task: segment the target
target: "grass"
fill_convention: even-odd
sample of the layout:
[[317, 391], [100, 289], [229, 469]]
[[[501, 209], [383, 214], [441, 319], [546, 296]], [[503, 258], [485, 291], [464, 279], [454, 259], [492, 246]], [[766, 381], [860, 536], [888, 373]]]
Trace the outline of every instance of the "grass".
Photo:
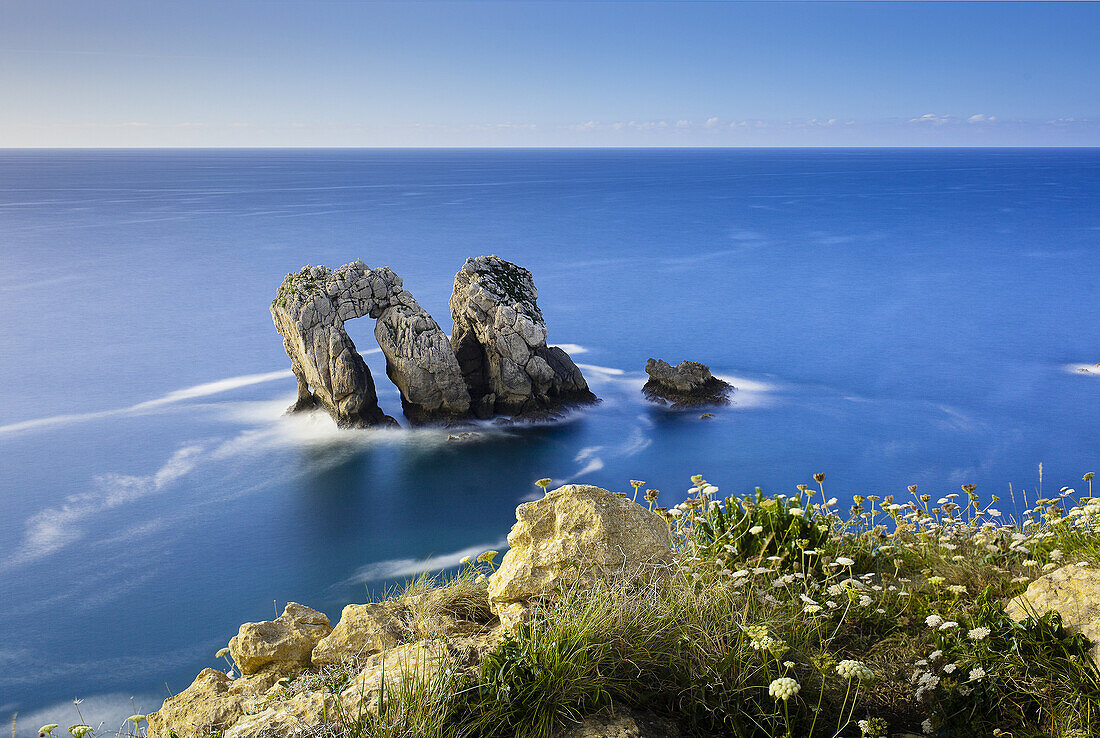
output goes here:
[[[983, 504], [974, 486], [935, 499], [911, 486], [908, 501], [859, 495], [843, 513], [827, 495], [823, 475], [815, 475], [815, 486], [800, 486], [793, 495], [752, 494], [719, 498], [717, 488], [694, 476], [690, 499], [669, 510], [657, 506], [656, 492], [646, 492], [647, 505], [668, 520], [677, 563], [662, 572], [635, 572], [588, 587], [566, 586], [534, 608], [531, 620], [493, 643], [426, 674], [402, 679], [381, 699], [378, 714], [334, 715], [317, 736], [462, 738], [515, 736], [547, 738], [589, 714], [624, 707], [672, 719], [686, 735], [755, 738], [880, 738], [898, 732], [923, 732], [936, 736], [1100, 738], [1100, 678], [1086, 639], [1063, 629], [1058, 613], [1038, 613], [1021, 624], [1006, 616], [1003, 604], [1043, 573], [1065, 565], [1096, 566], [1100, 561], [1100, 501], [1064, 488], [1057, 496], [1038, 499], [1016, 520], [997, 512], [995, 497]], [[487, 555], [447, 581], [422, 576], [392, 598], [405, 605], [407, 641], [444, 637], [458, 622], [484, 634], [493, 625], [485, 583], [493, 558]], [[297, 689], [340, 691], [359, 666], [351, 665], [342, 672], [300, 676]]]

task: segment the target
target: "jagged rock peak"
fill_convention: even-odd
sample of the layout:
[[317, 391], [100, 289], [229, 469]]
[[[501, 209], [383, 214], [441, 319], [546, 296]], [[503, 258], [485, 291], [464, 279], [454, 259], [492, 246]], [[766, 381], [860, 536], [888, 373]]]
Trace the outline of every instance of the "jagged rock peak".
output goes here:
[[320, 266], [308, 266], [284, 279], [270, 308], [274, 322], [282, 337], [298, 383], [297, 410], [319, 404], [327, 409], [342, 426], [392, 425], [397, 423], [380, 410], [371, 373], [344, 328], [345, 321], [366, 315], [376, 319], [375, 335], [387, 360], [387, 373], [401, 391], [405, 413], [413, 420], [467, 416], [470, 399], [447, 337], [432, 318], [403, 287], [400, 277], [387, 267], [372, 269], [359, 260], [333, 270]]
[[480, 417], [489, 417], [494, 414], [537, 415], [571, 403], [591, 402], [595, 400], [582, 374], [564, 350], [546, 345], [548, 331], [537, 301], [538, 294], [530, 271], [496, 256], [481, 256], [467, 260], [456, 276], [450, 305], [454, 326], [451, 343], [470, 394], [473, 412]]

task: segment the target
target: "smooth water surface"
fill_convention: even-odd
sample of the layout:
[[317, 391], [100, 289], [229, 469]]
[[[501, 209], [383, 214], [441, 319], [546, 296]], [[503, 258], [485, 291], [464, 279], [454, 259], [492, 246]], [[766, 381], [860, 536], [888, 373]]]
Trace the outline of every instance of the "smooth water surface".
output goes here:
[[[189, 683], [244, 621], [267, 619], [288, 600], [311, 604], [336, 618], [344, 604], [368, 599], [419, 571], [455, 566], [462, 555], [500, 546], [534, 480], [583, 481], [625, 491], [631, 478], [661, 490], [664, 505], [682, 500], [691, 474], [703, 473], [726, 494], [763, 487], [786, 492], [823, 470], [830, 494], [905, 494], [908, 483], [943, 494], [971, 481], [1012, 508], [1007, 485], [1034, 490], [1040, 461], [1049, 490], [1072, 484], [1100, 464], [1100, 373], [1073, 370], [1100, 361], [1100, 150], [223, 150], [215, 151], [0, 151], [0, 300], [4, 306], [0, 385], [0, 716], [19, 710], [22, 735], [43, 722], [75, 722], [74, 695], [90, 722], [150, 709]], [[567, 346], [603, 402], [554, 426], [482, 426], [477, 440], [456, 443], [442, 430], [338, 431], [324, 415], [283, 417], [295, 386], [267, 308], [283, 275], [308, 263], [389, 265], [446, 330], [452, 277], [467, 257], [492, 252], [533, 270], [552, 343]], [[734, 403], [709, 420], [648, 405], [639, 393], [649, 356], [703, 361], [738, 387]], [[386, 411], [399, 416], [401, 405], [374, 344], [371, 319], [347, 324], [371, 367]]]

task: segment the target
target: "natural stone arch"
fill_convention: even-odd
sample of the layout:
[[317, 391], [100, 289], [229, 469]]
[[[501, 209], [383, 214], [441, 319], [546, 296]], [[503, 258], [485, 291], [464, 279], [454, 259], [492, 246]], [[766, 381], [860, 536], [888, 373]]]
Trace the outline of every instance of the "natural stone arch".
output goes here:
[[396, 421], [381, 411], [371, 373], [344, 328], [345, 321], [367, 315], [376, 319], [375, 336], [387, 360], [387, 374], [400, 390], [405, 414], [413, 421], [466, 417], [470, 407], [469, 395], [447, 335], [402, 285], [402, 279], [386, 266], [372, 270], [360, 260], [332, 270], [322, 266], [308, 266], [284, 279], [270, 308], [274, 322], [281, 335], [298, 384], [298, 397], [294, 410], [319, 404], [328, 410], [341, 426], [394, 425]]

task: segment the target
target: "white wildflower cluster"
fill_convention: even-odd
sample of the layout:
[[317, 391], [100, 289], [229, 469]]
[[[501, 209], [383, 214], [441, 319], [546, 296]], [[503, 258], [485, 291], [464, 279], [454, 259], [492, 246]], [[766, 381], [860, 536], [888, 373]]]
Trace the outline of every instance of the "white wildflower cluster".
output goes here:
[[769, 695], [775, 699], [785, 701], [798, 694], [801, 688], [799, 683], [791, 677], [781, 677], [772, 681], [769, 686]]
[[850, 680], [869, 681], [874, 679], [875, 675], [873, 671], [863, 663], [857, 660], [842, 660], [836, 667], [837, 672], [843, 679]]

